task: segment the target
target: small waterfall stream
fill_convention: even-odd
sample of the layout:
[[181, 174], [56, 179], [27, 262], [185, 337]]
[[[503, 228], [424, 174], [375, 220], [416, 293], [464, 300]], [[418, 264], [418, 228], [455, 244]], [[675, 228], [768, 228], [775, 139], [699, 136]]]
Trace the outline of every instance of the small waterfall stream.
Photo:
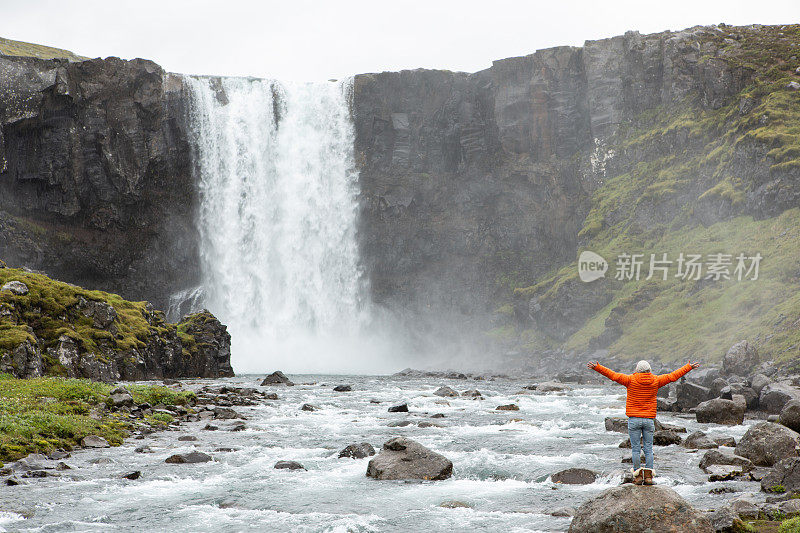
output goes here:
[[353, 150], [354, 133], [349, 108], [350, 83], [284, 84], [260, 79], [188, 77], [184, 80], [191, 96], [191, 138], [200, 198], [198, 221], [202, 267], [202, 303], [227, 324], [233, 337], [232, 358], [237, 372], [262, 371], [273, 367], [296, 370], [326, 368], [343, 370], [335, 354], [347, 355], [360, 345], [360, 332], [367, 314], [356, 240], [357, 204], [357, 178]]

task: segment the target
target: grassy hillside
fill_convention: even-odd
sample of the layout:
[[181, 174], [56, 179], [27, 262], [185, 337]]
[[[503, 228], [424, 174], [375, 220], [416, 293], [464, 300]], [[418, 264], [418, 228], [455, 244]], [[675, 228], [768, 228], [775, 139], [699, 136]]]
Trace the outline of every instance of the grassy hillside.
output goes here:
[[19, 41], [7, 39], [0, 37], [0, 55], [13, 56], [35, 57], [42, 59], [67, 59], [71, 61], [81, 61], [89, 59], [89, 58], [75, 54], [69, 51], [57, 48]]
[[[580, 249], [598, 252], [610, 263], [606, 279], [593, 282], [591, 290], [605, 298], [585, 299], [589, 317], [568, 326], [560, 339], [540, 324], [519, 320], [531, 299], [550, 310], [579, 306], [589, 287], [578, 280], [577, 261], [514, 290], [518, 318], [491, 333], [497, 338], [521, 344], [530, 350], [559, 347], [586, 353], [604, 347], [614, 356], [668, 360], [691, 358], [718, 360], [733, 343], [743, 339], [756, 343], [763, 357], [786, 361], [800, 358], [800, 207], [790, 200], [800, 179], [800, 92], [793, 83], [799, 81], [800, 25], [779, 27], [737, 30], [737, 39], [716, 36], [725, 43], [717, 60], [757, 72], [749, 86], [719, 109], [709, 109], [693, 96], [676, 105], [652, 109], [622, 125], [606, 147], [615, 160], [610, 173], [593, 192], [592, 207], [579, 234]], [[759, 280], [685, 280], [673, 277], [678, 267], [673, 263], [668, 280], [646, 279], [651, 253], [676, 260], [679, 254], [731, 254], [762, 255]], [[614, 281], [616, 257], [622, 253], [645, 254], [641, 280]]]

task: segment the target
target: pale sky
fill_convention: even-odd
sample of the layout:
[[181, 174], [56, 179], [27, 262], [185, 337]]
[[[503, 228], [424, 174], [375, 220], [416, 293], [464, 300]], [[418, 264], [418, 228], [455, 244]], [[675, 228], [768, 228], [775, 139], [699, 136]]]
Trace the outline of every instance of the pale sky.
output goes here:
[[474, 72], [489, 67], [494, 59], [530, 54], [538, 49], [561, 45], [582, 45], [585, 40], [611, 37], [632, 29], [645, 33], [681, 29], [700, 24], [786, 24], [800, 21], [800, 0], [708, 0], [638, 1], [406, 0], [287, 0], [279, 1], [135, 0], [0, 0], [0, 36], [63, 48], [90, 57], [118, 56], [126, 59], [142, 57], [156, 61], [168, 71], [195, 74], [246, 75], [287, 80], [313, 81], [362, 73], [424, 67]]

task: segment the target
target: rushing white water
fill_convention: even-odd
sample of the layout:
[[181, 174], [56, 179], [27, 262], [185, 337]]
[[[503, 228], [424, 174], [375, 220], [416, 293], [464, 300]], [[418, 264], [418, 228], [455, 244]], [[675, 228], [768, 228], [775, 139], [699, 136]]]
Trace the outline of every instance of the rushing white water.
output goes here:
[[361, 334], [366, 313], [356, 239], [357, 203], [357, 179], [353, 151], [354, 134], [349, 109], [349, 83], [280, 84], [266, 80], [239, 78], [192, 78], [185, 79], [192, 97], [191, 122], [195, 165], [200, 192], [199, 222], [203, 285], [203, 304], [228, 325], [232, 335], [232, 361], [237, 372], [283, 368], [288, 370], [375, 371], [375, 366], [368, 365]]

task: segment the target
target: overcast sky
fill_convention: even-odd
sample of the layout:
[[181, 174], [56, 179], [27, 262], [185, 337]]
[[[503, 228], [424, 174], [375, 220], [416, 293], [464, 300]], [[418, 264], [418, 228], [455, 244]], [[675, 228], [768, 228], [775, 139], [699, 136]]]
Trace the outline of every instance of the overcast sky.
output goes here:
[[561, 45], [581, 45], [585, 40], [609, 37], [631, 30], [649, 33], [670, 29], [676, 30], [699, 24], [780, 24], [800, 22], [800, 0], [599, 1], [423, 0], [326, 0], [241, 1], [171, 0], [0, 0], [0, 36], [64, 48], [85, 56], [143, 57], [156, 61], [168, 71], [197, 74], [248, 75], [289, 80], [320, 80], [367, 72], [421, 67], [473, 71], [489, 67], [493, 59], [529, 54], [538, 49]]

